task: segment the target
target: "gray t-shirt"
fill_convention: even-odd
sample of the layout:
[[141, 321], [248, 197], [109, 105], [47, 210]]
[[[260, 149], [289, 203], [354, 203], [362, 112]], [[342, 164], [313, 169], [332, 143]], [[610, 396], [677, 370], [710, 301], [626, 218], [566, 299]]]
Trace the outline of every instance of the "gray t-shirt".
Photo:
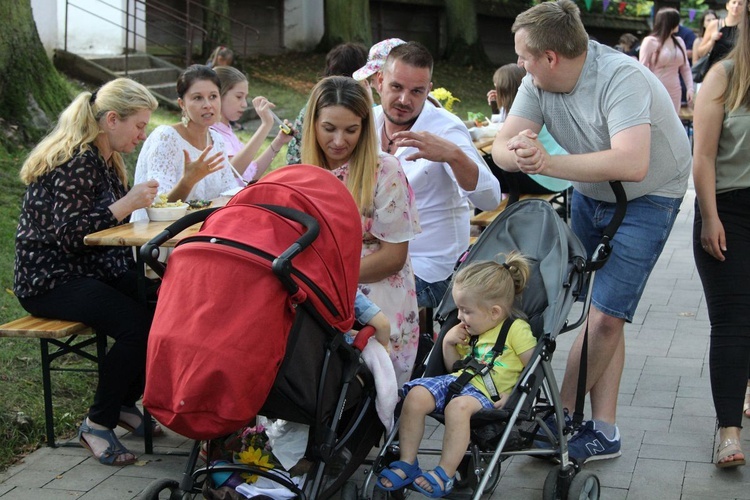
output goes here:
[[[536, 88], [528, 74], [524, 79], [509, 114], [525, 118], [546, 127], [558, 143], [571, 154], [584, 154], [611, 149], [610, 138], [624, 129], [643, 124], [651, 124], [651, 149], [649, 170], [644, 180], [638, 183], [622, 182], [629, 200], [648, 194], [678, 199], [685, 194], [691, 165], [691, 150], [686, 132], [674, 109], [671, 99], [662, 83], [644, 66], [634, 59], [591, 40], [585, 62], [577, 84], [570, 93], [552, 93]], [[614, 202], [614, 196], [608, 183], [573, 182], [574, 188], [592, 199]]]

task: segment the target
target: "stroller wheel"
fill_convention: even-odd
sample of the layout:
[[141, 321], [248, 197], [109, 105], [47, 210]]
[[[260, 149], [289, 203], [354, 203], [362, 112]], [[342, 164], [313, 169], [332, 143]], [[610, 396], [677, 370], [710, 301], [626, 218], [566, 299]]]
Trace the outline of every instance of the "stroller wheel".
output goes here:
[[558, 500], [566, 498], [577, 498], [575, 497], [569, 497], [567, 493], [570, 490], [571, 482], [575, 475], [575, 468], [571, 466], [564, 470], [561, 465], [557, 465], [549, 472], [545, 481], [543, 489], [543, 500]]
[[570, 488], [568, 494], [568, 499], [579, 500], [598, 500], [600, 497], [600, 483], [597, 476], [593, 473], [589, 471], [580, 471], [573, 479], [570, 484]]
[[167, 478], [162, 478], [154, 481], [140, 493], [139, 500], [176, 500], [190, 498], [188, 493], [182, 492], [179, 488], [179, 483], [175, 480]]
[[[492, 492], [496, 486], [500, 478], [501, 464], [499, 460], [492, 471], [487, 470], [490, 460], [484, 457], [481, 457], [478, 466], [484, 470], [483, 474], [490, 474], [489, 478], [482, 494], [488, 494]], [[478, 468], [474, 463], [474, 459], [470, 458], [468, 462], [467, 473], [466, 477], [469, 487], [473, 490], [477, 489], [481, 481], [482, 477], [477, 475], [474, 470]]]

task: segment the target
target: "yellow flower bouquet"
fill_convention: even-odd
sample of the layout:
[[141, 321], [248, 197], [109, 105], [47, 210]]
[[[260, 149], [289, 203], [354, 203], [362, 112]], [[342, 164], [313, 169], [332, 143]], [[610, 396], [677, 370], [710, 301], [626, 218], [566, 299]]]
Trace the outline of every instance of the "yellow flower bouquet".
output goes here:
[[[241, 434], [241, 449], [235, 453], [234, 458], [235, 463], [241, 463], [249, 466], [267, 470], [273, 469], [277, 464], [272, 452], [268, 437], [262, 424], [251, 427], [246, 427]], [[259, 476], [256, 474], [243, 473], [242, 476], [248, 483], [252, 483], [256, 482]]]
[[431, 93], [434, 98], [438, 100], [445, 109], [450, 112], [453, 112], [453, 106], [455, 102], [460, 102], [460, 99], [453, 96], [451, 92], [446, 89], [441, 87], [441, 88], [434, 89]]

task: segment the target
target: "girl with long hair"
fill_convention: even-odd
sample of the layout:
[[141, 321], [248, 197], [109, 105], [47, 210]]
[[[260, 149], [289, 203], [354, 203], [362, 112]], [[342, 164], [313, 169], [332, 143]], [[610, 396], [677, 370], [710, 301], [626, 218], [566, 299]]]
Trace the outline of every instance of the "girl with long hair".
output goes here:
[[253, 106], [261, 119], [261, 124], [246, 145], [242, 144], [232, 129], [231, 122], [239, 120], [247, 107], [248, 85], [247, 77], [239, 70], [230, 66], [221, 66], [214, 69], [220, 81], [221, 111], [221, 119], [211, 126], [212, 130], [218, 132], [224, 140], [226, 154], [234, 167], [243, 169], [242, 177], [238, 180], [243, 187], [246, 182], [259, 179], [270, 165], [274, 158], [280, 151], [283, 145], [288, 143], [292, 136], [279, 130], [268, 148], [257, 159], [253, 161], [274, 123], [273, 109], [275, 105], [262, 96], [258, 96], [253, 99]]
[[706, 28], [699, 47], [698, 48], [699, 52], [704, 55], [710, 52], [709, 61], [709, 68], [717, 62], [725, 57], [734, 46], [737, 35], [737, 29], [747, 3], [747, 0], [728, 0], [726, 3], [726, 9], [727, 13], [725, 17], [716, 19], [710, 22]]
[[711, 326], [709, 358], [712, 396], [718, 421], [719, 444], [715, 457], [715, 465], [721, 468], [745, 465], [745, 457], [740, 444], [744, 396], [748, 390], [748, 367], [750, 363], [750, 328], [747, 321], [747, 312], [750, 307], [750, 291], [735, 284], [750, 277], [747, 256], [750, 251], [750, 165], [747, 160], [750, 155], [750, 35], [750, 17], [744, 7], [737, 17], [737, 42], [726, 58], [711, 68], [705, 78], [697, 98], [694, 116], [694, 153], [693, 172], [696, 194], [693, 245], [695, 261], [703, 286]]
[[393, 156], [379, 152], [368, 93], [361, 84], [349, 77], [332, 76], [321, 80], [314, 88], [308, 101], [303, 133], [302, 163], [316, 165], [331, 171], [346, 184], [360, 211], [363, 231], [362, 238], [363, 243], [359, 282], [361, 291], [384, 311], [391, 323], [392, 359], [398, 380], [401, 384], [410, 378], [416, 355], [419, 336], [418, 316], [414, 276], [408, 254], [408, 243], [420, 230], [413, 193], [398, 160]]
[[700, 48], [701, 44], [706, 32], [707, 27], [714, 21], [719, 18], [714, 10], [708, 9], [699, 17], [699, 29], [698, 34], [693, 44], [692, 60], [693, 64], [697, 63], [699, 59], [705, 56], [710, 49], [705, 50], [705, 51]]
[[653, 29], [650, 35], [646, 36], [642, 41], [639, 56], [639, 61], [651, 70], [664, 85], [669, 93], [675, 108], [675, 112], [679, 114], [681, 103], [681, 94], [680, 75], [685, 83], [687, 104], [692, 104], [694, 91], [692, 75], [687, 56], [687, 50], [683, 41], [677, 34], [680, 22], [680, 13], [674, 8], [662, 8], [656, 13]]

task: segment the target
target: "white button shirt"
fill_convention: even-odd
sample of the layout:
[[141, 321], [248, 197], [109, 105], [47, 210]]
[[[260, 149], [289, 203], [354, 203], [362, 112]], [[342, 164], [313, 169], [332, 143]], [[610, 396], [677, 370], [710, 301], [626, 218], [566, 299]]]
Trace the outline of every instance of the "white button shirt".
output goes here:
[[[427, 131], [456, 144], [477, 165], [479, 173], [476, 188], [472, 191], [465, 191], [459, 186], [449, 164], [422, 159], [407, 162], [406, 157], [416, 152], [416, 148], [400, 147], [393, 154], [398, 158], [415, 194], [422, 232], [409, 243], [409, 251], [415, 275], [429, 283], [445, 280], [451, 275], [456, 262], [469, 245], [470, 218], [471, 212], [469, 201], [482, 210], [495, 210], [501, 201], [501, 193], [499, 183], [475, 148], [466, 127], [460, 119], [451, 113], [426, 101], [423, 110], [411, 128], [413, 132]], [[384, 126], [384, 116], [381, 105], [373, 109], [377, 131]]]

